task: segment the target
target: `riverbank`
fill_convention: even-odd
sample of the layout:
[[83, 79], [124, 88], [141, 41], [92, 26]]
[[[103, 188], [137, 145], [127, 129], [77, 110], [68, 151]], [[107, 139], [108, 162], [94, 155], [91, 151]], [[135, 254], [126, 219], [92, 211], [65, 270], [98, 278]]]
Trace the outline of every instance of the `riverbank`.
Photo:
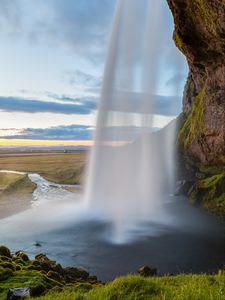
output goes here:
[[29, 208], [31, 204], [32, 196], [36, 186], [29, 178], [27, 174], [10, 173], [8, 172], [0, 171], [0, 219], [7, 217], [11, 215], [16, 214]]
[[223, 300], [225, 296], [225, 272], [221, 270], [214, 274], [209, 275], [205, 274], [198, 275], [190, 274], [183, 274], [175, 276], [172, 275], [147, 277], [138, 275], [129, 275], [118, 278], [110, 282], [106, 283], [99, 281], [96, 276], [90, 276], [87, 271], [79, 268], [71, 267], [64, 268], [59, 264], [43, 254], [36, 255], [35, 260], [30, 260], [28, 256], [22, 252], [16, 252], [13, 256], [8, 248], [1, 246], [0, 249], [0, 300], [5, 300], [10, 289], [19, 288], [27, 288], [27, 292], [36, 299], [45, 300], [61, 299], [66, 300], [76, 299], [83, 300], [115, 300], [113, 299], [122, 300], [127, 299], [132, 300], [136, 299], [141, 300], [148, 300], [146, 299], [157, 300], [161, 299], [168, 300], [176, 299], [183, 300], [209, 300], [214, 299], [219, 300]]

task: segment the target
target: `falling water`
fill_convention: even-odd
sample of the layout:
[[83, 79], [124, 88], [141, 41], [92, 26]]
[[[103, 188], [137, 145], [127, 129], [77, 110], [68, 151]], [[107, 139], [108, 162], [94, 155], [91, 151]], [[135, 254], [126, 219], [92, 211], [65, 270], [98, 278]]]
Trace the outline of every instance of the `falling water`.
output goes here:
[[160, 52], [163, 47], [163, 1], [138, 0], [118, 0], [105, 70], [100, 103], [98, 112], [97, 127], [87, 175], [86, 194], [86, 202], [90, 209], [97, 211], [108, 220], [112, 222], [113, 228], [113, 238], [117, 241], [122, 241], [129, 230], [146, 221], [155, 221], [159, 222], [166, 218], [164, 206], [169, 189], [173, 183], [174, 172], [173, 143], [173, 126], [168, 126], [167, 130], [158, 133], [154, 133], [154, 115], [157, 99], [156, 95], [159, 77], [160, 59]]

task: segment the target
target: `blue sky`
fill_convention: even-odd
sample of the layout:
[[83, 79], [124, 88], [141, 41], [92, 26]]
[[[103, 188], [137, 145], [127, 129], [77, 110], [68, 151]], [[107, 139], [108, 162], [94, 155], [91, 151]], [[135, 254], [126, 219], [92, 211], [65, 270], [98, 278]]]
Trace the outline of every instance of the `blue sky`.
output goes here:
[[[0, 103], [0, 138], [43, 139], [53, 139], [84, 140], [91, 139], [96, 119], [96, 109], [99, 97], [106, 54], [107, 45], [111, 28], [115, 4], [115, 0], [0, 0]], [[160, 70], [160, 84], [157, 92], [159, 99], [156, 114], [157, 114], [155, 127], [162, 127], [173, 117], [165, 108], [167, 96], [177, 96], [170, 98], [174, 103], [173, 115], [177, 115], [181, 109], [181, 96], [187, 73], [187, 66], [184, 58], [175, 47], [172, 40], [173, 20], [165, 0], [159, 0], [164, 2], [164, 17], [166, 21], [165, 34], [165, 39]]]

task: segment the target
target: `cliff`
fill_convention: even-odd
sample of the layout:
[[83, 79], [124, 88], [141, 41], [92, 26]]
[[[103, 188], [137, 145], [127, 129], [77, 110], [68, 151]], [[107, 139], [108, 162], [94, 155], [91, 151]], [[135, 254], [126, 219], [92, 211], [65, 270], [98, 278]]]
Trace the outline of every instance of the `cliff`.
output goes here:
[[167, 0], [170, 8], [174, 17], [175, 28], [174, 31], [174, 40], [176, 45], [182, 53], [186, 56], [190, 71], [184, 91], [182, 119], [178, 135], [178, 141], [179, 151], [183, 156], [195, 169], [198, 174], [200, 173], [201, 180], [195, 179], [195, 184], [189, 194], [192, 201], [204, 201], [206, 207], [213, 206], [213, 210], [222, 212], [225, 215], [225, 182], [224, 178], [225, 168], [225, 0]]

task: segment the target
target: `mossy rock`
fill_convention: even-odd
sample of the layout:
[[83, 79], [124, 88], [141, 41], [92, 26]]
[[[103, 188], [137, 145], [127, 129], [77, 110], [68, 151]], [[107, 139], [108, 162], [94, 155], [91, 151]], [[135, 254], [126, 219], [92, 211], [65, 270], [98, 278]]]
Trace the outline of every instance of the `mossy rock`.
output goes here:
[[14, 263], [10, 262], [1, 262], [0, 265], [0, 267], [5, 268], [11, 269], [13, 271], [17, 270], [16, 269], [16, 265]]
[[183, 114], [183, 121], [180, 129], [178, 135], [178, 144], [181, 149], [184, 153], [187, 151], [194, 141], [195, 140], [201, 138], [201, 135], [204, 130], [204, 105], [205, 91], [206, 83], [205, 85], [197, 96], [191, 111], [187, 114]]
[[59, 282], [62, 282], [63, 281], [63, 277], [59, 275], [61, 274], [58, 273], [53, 271], [49, 271], [47, 274], [47, 277]]
[[13, 271], [11, 269], [0, 266], [0, 281], [6, 280], [8, 278], [13, 275]]
[[211, 211], [221, 215], [225, 215], [225, 175], [224, 173], [216, 175], [212, 176], [211, 176], [205, 179], [199, 180], [196, 182], [189, 192], [189, 196], [191, 203], [196, 204], [203, 204], [204, 207]]
[[18, 258], [24, 262], [29, 262], [29, 258], [27, 254], [21, 251], [17, 251], [15, 254], [15, 258], [17, 259]]
[[58, 284], [56, 281], [50, 280], [44, 275], [37, 271], [33, 270], [22, 270], [14, 272], [13, 274], [11, 270], [10, 270], [4, 269], [4, 273], [7, 270], [8, 274], [6, 273], [4, 278], [0, 285], [1, 289], [0, 296], [0, 300], [5, 299], [6, 299], [7, 294], [9, 289], [12, 288], [26, 287], [30, 288], [32, 297], [33, 296], [39, 296], [43, 294], [50, 289]]
[[1, 245], [0, 248], [0, 256], [4, 256], [10, 258], [12, 257], [10, 250], [10, 249], [3, 245]]

